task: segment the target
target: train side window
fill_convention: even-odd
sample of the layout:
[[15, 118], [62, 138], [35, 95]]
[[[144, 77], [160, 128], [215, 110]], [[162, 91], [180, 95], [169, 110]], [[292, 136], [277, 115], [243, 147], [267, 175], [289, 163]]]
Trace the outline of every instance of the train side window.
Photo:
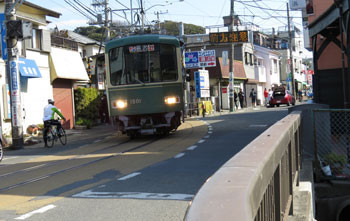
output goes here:
[[163, 76], [163, 81], [176, 81], [177, 79], [177, 70], [176, 53], [176, 49], [174, 46], [170, 45], [161, 45], [160, 50], [160, 60], [161, 68]]
[[123, 72], [123, 49], [121, 48], [115, 48], [110, 51], [110, 75], [110, 80], [111, 84], [115, 86], [118, 85], [126, 84], [126, 77], [124, 73]]

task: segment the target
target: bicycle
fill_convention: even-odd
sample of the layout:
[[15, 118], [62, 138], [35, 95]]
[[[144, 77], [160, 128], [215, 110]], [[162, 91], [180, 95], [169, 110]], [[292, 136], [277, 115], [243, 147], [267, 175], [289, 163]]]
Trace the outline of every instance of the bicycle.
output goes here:
[[62, 145], [66, 145], [67, 141], [67, 138], [66, 133], [62, 126], [61, 127], [59, 131], [57, 131], [57, 126], [53, 125], [50, 125], [48, 129], [47, 136], [47, 145], [49, 148], [53, 147], [55, 141], [60, 140], [60, 141]]

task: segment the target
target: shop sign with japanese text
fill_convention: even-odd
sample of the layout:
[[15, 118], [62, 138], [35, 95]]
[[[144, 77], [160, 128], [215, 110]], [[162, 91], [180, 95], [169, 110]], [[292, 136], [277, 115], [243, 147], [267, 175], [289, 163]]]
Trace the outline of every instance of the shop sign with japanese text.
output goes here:
[[248, 42], [249, 40], [248, 35], [248, 31], [237, 31], [233, 32], [226, 32], [210, 33], [209, 35], [210, 43], [241, 43]]
[[185, 55], [185, 64], [186, 68], [191, 68], [210, 67], [215, 67], [216, 65], [216, 55], [215, 50], [204, 50], [202, 51], [186, 52]]

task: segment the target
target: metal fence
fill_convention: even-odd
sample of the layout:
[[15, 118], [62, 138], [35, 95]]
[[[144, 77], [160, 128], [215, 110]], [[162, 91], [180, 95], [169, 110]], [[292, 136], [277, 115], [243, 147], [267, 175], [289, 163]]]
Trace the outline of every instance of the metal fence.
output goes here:
[[314, 150], [316, 162], [316, 179], [350, 179], [350, 110], [346, 109], [342, 110], [338, 109], [319, 109], [317, 110], [313, 110], [314, 143]]

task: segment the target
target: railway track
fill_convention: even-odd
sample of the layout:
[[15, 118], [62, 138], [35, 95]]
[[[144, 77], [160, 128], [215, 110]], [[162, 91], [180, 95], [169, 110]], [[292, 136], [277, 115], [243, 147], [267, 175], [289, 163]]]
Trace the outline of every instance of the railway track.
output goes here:
[[[22, 214], [52, 203], [65, 197], [69, 197], [75, 194], [116, 179], [172, 157], [173, 157], [200, 139], [203, 134], [195, 132], [198, 128], [206, 134], [207, 128], [197, 121], [187, 122], [186, 128], [181, 129], [174, 134], [167, 137], [142, 137], [138, 139], [132, 140], [126, 137], [105, 136], [103, 140], [101, 137], [94, 137], [95, 141], [89, 141], [88, 144], [47, 155], [33, 158], [28, 161], [24, 161], [14, 164], [9, 162], [1, 167], [0, 174], [0, 218], [1, 216], [1, 211], [16, 211], [17, 214]], [[20, 156], [14, 159], [17, 161]]]

